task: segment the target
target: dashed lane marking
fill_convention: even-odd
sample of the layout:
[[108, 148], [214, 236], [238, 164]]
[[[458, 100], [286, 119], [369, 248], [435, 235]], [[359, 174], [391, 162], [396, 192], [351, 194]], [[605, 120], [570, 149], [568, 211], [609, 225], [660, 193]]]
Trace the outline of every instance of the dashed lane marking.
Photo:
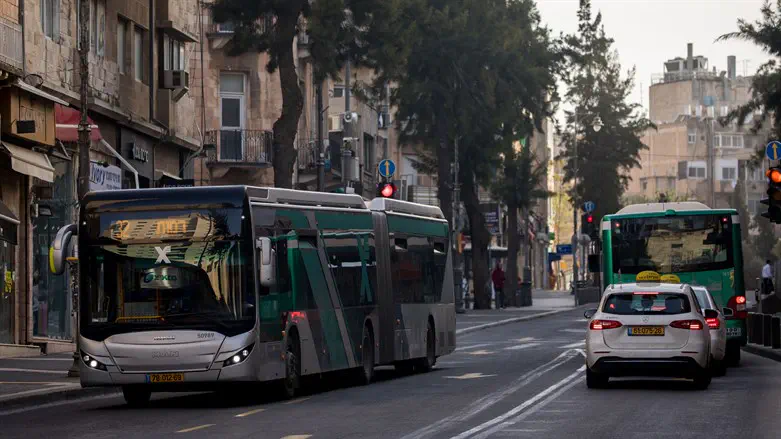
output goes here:
[[497, 375], [493, 374], [489, 374], [485, 375], [481, 373], [466, 373], [466, 374], [459, 376], [446, 376], [443, 378], [454, 379], [464, 380], [469, 379], [475, 379], [495, 376]]
[[480, 350], [476, 351], [464, 352], [470, 355], [490, 355], [495, 353], [494, 351]]
[[260, 409], [257, 409], [242, 413], [235, 416], [237, 418], [241, 418], [245, 417], [258, 413], [265, 411], [264, 407]]
[[536, 338], [532, 337], [523, 337], [525, 338], [515, 339], [513, 340], [514, 342], [523, 343], [531, 342], [536, 340]]
[[53, 374], [65, 376], [67, 375], [67, 370], [45, 370], [35, 369], [13, 368], [0, 368], [0, 372], [17, 372], [30, 373], [49, 374]]
[[284, 405], [288, 405], [300, 403], [308, 400], [312, 398], [310, 397], [306, 397], [304, 398], [300, 398], [296, 399], [283, 403]]
[[482, 347], [490, 346], [492, 343], [484, 343], [482, 344], [478, 344], [465, 346], [457, 347], [454, 351], [459, 351], [463, 350], [474, 349]]
[[585, 340], [566, 345], [560, 346], [560, 348], [565, 349], [571, 349], [585, 346]]
[[312, 437], [312, 435], [308, 435], [307, 434], [303, 435], [290, 435], [282, 437], [281, 439], [307, 439]]
[[215, 424], [205, 424], [203, 425], [197, 426], [177, 431], [176, 433], [187, 433], [195, 431], [200, 430], [214, 426]]
[[582, 334], [586, 332], [584, 329], [579, 329], [569, 328], [567, 329], [562, 329], [558, 330], [561, 332], [574, 333]]
[[504, 350], [520, 350], [535, 347], [540, 345], [540, 343], [528, 343], [524, 344], [518, 345], [504, 348]]

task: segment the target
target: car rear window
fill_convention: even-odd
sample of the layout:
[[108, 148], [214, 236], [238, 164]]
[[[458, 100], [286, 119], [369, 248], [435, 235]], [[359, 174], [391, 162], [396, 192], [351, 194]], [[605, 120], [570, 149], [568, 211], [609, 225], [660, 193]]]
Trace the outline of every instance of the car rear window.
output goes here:
[[683, 294], [675, 293], [639, 292], [632, 293], [622, 293], [614, 294], [608, 297], [604, 305], [602, 312], [611, 314], [622, 315], [669, 315], [682, 314], [691, 312], [691, 305], [687, 296]]

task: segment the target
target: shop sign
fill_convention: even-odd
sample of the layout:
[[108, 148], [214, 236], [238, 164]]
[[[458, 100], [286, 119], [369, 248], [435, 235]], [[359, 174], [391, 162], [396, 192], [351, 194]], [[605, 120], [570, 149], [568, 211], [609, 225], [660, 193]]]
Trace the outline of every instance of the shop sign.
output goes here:
[[101, 164], [92, 162], [90, 165], [90, 191], [107, 190], [117, 190], [122, 188], [122, 173], [120, 168], [112, 165], [104, 166]]

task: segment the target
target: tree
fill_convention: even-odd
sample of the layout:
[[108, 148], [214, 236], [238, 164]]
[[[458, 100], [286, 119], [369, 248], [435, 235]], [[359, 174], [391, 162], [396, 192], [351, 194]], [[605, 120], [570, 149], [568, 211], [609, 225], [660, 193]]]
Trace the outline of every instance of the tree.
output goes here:
[[291, 188], [293, 171], [296, 155], [294, 143], [304, 102], [295, 62], [294, 42], [297, 35], [307, 32], [312, 38], [311, 52], [316, 83], [329, 76], [337, 78], [339, 72], [348, 56], [357, 62], [370, 63], [372, 53], [377, 51], [367, 47], [366, 37], [370, 29], [381, 35], [388, 33], [384, 20], [374, 20], [373, 17], [394, 17], [392, 8], [400, 1], [362, 0], [349, 0], [349, 9], [346, 0], [257, 0], [217, 0], [212, 6], [216, 23], [232, 22], [235, 28], [228, 52], [232, 57], [249, 52], [267, 53], [270, 57], [266, 67], [269, 73], [279, 72], [282, 100], [282, 113], [273, 125], [274, 141], [273, 162], [275, 187]]
[[[639, 104], [628, 104], [627, 99], [633, 88], [635, 71], [631, 68], [623, 78], [617, 53], [612, 49], [613, 39], [607, 37], [599, 12], [592, 21], [590, 0], [580, 0], [578, 35], [567, 38], [568, 46], [578, 57], [566, 78], [567, 89], [566, 98], [576, 109], [566, 112], [566, 129], [560, 129], [562, 141], [565, 150], [562, 155], [568, 160], [565, 166], [565, 178], [570, 181], [578, 180], [571, 194], [573, 202], [578, 206], [589, 200], [596, 203], [595, 213], [597, 217], [618, 211], [621, 205], [621, 197], [628, 184], [628, 171], [639, 164], [639, 152], [646, 147], [640, 139], [647, 128], [656, 128], [649, 120], [638, 114]], [[604, 125], [598, 133], [591, 127], [597, 115]], [[577, 176], [574, 157], [577, 142]]]
[[761, 117], [753, 119], [752, 132], [756, 134], [763, 129], [765, 124], [770, 121], [769, 134], [773, 140], [781, 138], [781, 65], [778, 58], [781, 57], [781, 0], [774, 5], [769, 0], [765, 0], [761, 10], [762, 18], [751, 24], [743, 19], [738, 19], [738, 31], [725, 34], [719, 37], [717, 41], [736, 39], [747, 41], [757, 45], [774, 58], [760, 66], [753, 78], [751, 99], [745, 104], [729, 112], [720, 122], [725, 125], [732, 121], [736, 121], [739, 126], [743, 126], [748, 118], [756, 112], [760, 112]]

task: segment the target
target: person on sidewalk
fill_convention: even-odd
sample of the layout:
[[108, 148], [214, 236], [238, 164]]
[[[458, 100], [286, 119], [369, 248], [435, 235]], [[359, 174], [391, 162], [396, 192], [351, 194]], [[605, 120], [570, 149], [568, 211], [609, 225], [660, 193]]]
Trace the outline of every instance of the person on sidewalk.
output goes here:
[[496, 266], [492, 273], [492, 279], [494, 287], [496, 294], [496, 299], [495, 308], [497, 309], [504, 308], [504, 292], [503, 292], [505, 280], [505, 274], [501, 267], [501, 263], [497, 260]]
[[762, 274], [762, 295], [766, 295], [771, 293], [774, 291], [773, 282], [773, 276], [772, 272], [771, 261], [768, 259], [762, 269], [761, 276]]

